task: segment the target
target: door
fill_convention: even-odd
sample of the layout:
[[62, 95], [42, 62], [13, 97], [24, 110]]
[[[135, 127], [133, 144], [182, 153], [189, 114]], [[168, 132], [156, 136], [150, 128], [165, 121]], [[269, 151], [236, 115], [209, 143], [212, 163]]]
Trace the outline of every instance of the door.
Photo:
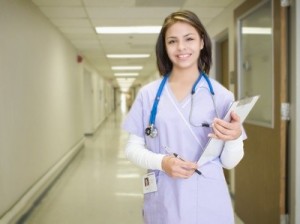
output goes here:
[[[228, 46], [229, 44], [228, 38], [228, 34], [227, 33], [222, 35], [217, 41], [216, 39], [216, 78], [222, 85], [228, 89], [230, 89], [229, 78], [229, 50]], [[231, 194], [235, 193], [234, 192], [234, 169], [230, 170], [226, 169], [224, 169], [224, 173], [225, 177], [227, 183]]]
[[240, 98], [252, 95], [260, 95], [261, 97], [249, 115], [244, 125], [248, 138], [244, 143], [245, 149], [245, 157], [235, 170], [235, 210], [239, 217], [246, 223], [267, 224], [265, 223], [279, 224], [281, 219], [286, 213], [286, 156], [287, 144], [286, 146], [287, 121], [281, 117], [281, 104], [287, 101], [287, 25], [287, 9], [280, 6], [280, 1], [274, 0], [265, 1], [253, 0], [247, 0], [234, 11], [236, 28], [238, 33], [236, 44], [236, 56], [237, 86], [236, 95]]
[[91, 74], [88, 70], [84, 69], [84, 131], [85, 135], [93, 135], [94, 130], [93, 123], [93, 96], [92, 79]]

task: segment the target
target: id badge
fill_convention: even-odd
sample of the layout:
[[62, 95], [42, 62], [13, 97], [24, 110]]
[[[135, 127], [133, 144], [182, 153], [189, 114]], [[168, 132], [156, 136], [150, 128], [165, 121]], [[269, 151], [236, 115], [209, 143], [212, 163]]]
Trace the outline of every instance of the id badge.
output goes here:
[[143, 190], [144, 194], [152, 192], [156, 192], [157, 190], [156, 177], [154, 172], [150, 172], [143, 176]]

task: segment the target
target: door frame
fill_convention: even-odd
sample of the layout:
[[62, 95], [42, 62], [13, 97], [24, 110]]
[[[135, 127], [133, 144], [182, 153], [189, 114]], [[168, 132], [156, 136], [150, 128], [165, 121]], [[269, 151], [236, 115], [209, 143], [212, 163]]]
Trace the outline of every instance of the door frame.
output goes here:
[[[280, 1], [274, 0], [269, 0], [272, 2], [273, 26], [273, 48], [274, 52], [273, 63], [273, 71], [274, 83], [273, 88], [274, 94], [274, 127], [263, 127], [253, 124], [245, 124], [246, 131], [252, 136], [245, 143], [245, 162], [241, 165], [237, 167], [236, 198], [235, 204], [238, 215], [247, 223], [281, 223], [281, 219], [286, 217], [287, 207], [286, 187], [287, 183], [286, 158], [287, 146], [287, 134], [288, 122], [281, 119], [281, 106], [283, 102], [288, 102], [287, 86], [288, 82], [287, 77], [287, 39], [286, 35], [287, 31], [287, 9], [280, 6]], [[263, 0], [247, 0], [234, 11], [234, 18], [237, 31], [238, 20], [254, 8], [267, 2]], [[235, 60], [235, 70], [238, 71], [238, 62], [237, 58], [238, 52], [237, 36], [236, 35], [235, 46], [236, 57]], [[273, 170], [268, 166], [274, 165]], [[265, 139], [269, 139], [266, 146]], [[256, 151], [259, 149], [265, 149], [261, 151]], [[237, 88], [236, 89], [236, 95], [238, 95]], [[275, 196], [266, 194], [275, 194]], [[261, 133], [259, 137], [257, 133]], [[260, 153], [260, 157], [256, 154]], [[265, 178], [269, 178], [267, 182]]]
[[290, 223], [300, 223], [300, 212], [299, 214], [300, 207], [299, 202], [300, 204], [300, 155], [299, 151], [300, 147], [300, 121], [297, 116], [300, 112], [300, 70], [300, 65], [298, 62], [300, 55], [300, 3], [297, 4], [296, 1], [292, 1], [290, 9], [291, 13], [290, 22], [291, 20], [291, 27], [290, 31], [291, 35], [290, 41], [291, 45], [290, 59], [290, 72], [291, 76], [290, 83], [291, 109], [290, 135], [289, 142], [289, 162], [288, 166], [289, 172], [289, 182], [288, 195], [289, 201], [288, 205], [290, 213]]
[[[218, 34], [214, 39], [214, 46], [213, 48], [215, 49], [214, 53], [215, 69], [214, 74], [215, 72], [215, 76], [214, 78], [228, 89], [233, 92], [234, 92], [234, 85], [233, 80], [231, 76], [229, 66], [229, 36], [228, 29], [227, 29]], [[235, 169], [232, 169], [228, 170], [224, 170], [224, 172], [229, 189], [231, 195], [234, 196], [235, 188]], [[222, 44], [226, 41], [227, 41], [227, 47], [226, 52], [223, 52]], [[227, 66], [226, 64], [224, 68], [224, 53], [227, 54]], [[226, 69], [227, 74], [223, 78], [222, 76], [224, 73], [224, 69]], [[224, 78], [226, 79], [228, 80], [224, 80]]]

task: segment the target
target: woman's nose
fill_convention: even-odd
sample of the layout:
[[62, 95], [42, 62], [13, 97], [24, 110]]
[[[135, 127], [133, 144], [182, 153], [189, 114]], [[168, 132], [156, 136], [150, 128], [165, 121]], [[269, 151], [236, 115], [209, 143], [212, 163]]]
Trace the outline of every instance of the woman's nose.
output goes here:
[[186, 47], [186, 43], [185, 45], [184, 41], [178, 41], [178, 46], [177, 46], [179, 50], [184, 50]]

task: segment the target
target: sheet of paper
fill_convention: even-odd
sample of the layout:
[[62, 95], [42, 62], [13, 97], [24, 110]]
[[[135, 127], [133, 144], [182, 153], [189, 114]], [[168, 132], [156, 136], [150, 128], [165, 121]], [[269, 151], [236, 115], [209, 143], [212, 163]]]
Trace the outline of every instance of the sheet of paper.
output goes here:
[[[250, 97], [233, 102], [223, 119], [227, 121], [230, 121], [230, 115], [232, 111], [234, 111], [239, 115], [240, 119], [241, 122], [245, 122], [244, 121], [248, 115], [259, 98], [261, 96], [252, 96], [254, 97]], [[213, 159], [216, 155], [220, 155], [222, 151], [224, 145], [224, 141], [222, 140], [211, 138], [205, 147], [204, 151], [199, 160], [198, 163], [199, 166], [203, 165], [206, 162], [211, 158]]]

